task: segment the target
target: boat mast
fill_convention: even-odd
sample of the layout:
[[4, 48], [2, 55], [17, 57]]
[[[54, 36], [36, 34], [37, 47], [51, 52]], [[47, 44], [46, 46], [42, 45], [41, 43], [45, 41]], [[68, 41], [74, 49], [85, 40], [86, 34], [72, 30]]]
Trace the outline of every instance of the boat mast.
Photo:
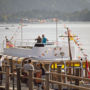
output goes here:
[[21, 27], [21, 44], [22, 46], [23, 38], [23, 34], [22, 25]]
[[71, 50], [70, 39], [69, 31], [67, 27], [68, 38], [68, 42], [69, 54], [70, 59], [72, 62], [72, 57]]

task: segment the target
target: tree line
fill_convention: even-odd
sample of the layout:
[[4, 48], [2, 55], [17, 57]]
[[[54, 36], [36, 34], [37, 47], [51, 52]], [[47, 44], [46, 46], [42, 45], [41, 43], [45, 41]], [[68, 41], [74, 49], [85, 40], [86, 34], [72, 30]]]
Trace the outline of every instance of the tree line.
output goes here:
[[57, 18], [64, 21], [90, 21], [90, 11], [87, 9], [85, 9], [81, 11], [76, 11], [71, 13], [69, 12], [52, 11], [40, 10], [25, 11], [23, 11], [11, 14], [7, 13], [9, 14], [0, 14], [0, 22], [19, 22], [20, 20], [20, 18], [28, 18], [29, 20], [29, 18], [33, 19], [31, 18], [44, 19]]

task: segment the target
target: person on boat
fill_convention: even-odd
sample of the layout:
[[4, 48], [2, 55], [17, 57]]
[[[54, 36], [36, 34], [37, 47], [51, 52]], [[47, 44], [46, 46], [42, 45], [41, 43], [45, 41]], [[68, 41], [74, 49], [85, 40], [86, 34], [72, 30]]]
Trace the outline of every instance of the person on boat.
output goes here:
[[35, 47], [43, 47], [44, 45], [42, 43], [42, 39], [39, 35], [38, 38], [34, 39], [37, 41], [35, 45]]
[[40, 36], [37, 36], [39, 37], [35, 39], [39, 45], [40, 42], [41, 43], [42, 40]]
[[7, 36], [5, 36], [6, 42], [6, 46], [7, 48], [11, 48], [15, 46], [13, 44], [10, 39], [9, 41], [7, 37]]
[[9, 39], [8, 41], [7, 36], [5, 36], [6, 42], [9, 42]]
[[46, 44], [48, 40], [45, 36], [46, 35], [42, 34], [42, 43], [45, 44]]
[[[0, 71], [2, 71], [2, 63], [4, 59], [4, 58], [1, 54], [0, 57]], [[0, 86], [2, 83], [2, 74], [0, 74]]]

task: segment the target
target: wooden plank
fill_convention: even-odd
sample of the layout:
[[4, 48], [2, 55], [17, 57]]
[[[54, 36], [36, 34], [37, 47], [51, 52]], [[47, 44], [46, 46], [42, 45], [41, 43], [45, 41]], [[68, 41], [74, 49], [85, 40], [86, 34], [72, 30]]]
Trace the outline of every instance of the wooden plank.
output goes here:
[[65, 86], [77, 89], [84, 90], [90, 90], [90, 88], [79, 86], [74, 85], [70, 84], [68, 84], [64, 83], [51, 80], [48, 82], [53, 83], [55, 83], [56, 84]]
[[71, 75], [59, 74], [55, 72], [49, 72], [52, 74], [64, 76], [71, 78], [82, 80], [86, 81], [90, 81], [90, 79], [88, 78], [80, 77]]

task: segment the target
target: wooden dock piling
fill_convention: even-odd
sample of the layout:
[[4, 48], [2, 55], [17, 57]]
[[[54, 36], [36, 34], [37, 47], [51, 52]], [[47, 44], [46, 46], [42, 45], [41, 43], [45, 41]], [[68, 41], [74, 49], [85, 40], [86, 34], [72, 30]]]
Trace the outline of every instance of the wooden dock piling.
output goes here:
[[29, 70], [29, 81], [28, 82], [29, 86], [29, 90], [33, 90], [33, 70], [31, 70], [33, 69]]
[[[76, 68], [76, 74], [74, 75], [79, 76], [80, 72], [80, 68]], [[75, 85], [78, 85], [79, 87], [79, 80], [77, 78], [75, 81]], [[78, 90], [80, 89], [75, 89]]]
[[[58, 71], [57, 71], [60, 75], [61, 73], [61, 67], [63, 66], [59, 65], [56, 67], [58, 67]], [[60, 85], [58, 85], [58, 90], [62, 90], [62, 86]], [[62, 80], [61, 81], [61, 76], [62, 75], [58, 76], [58, 81], [61, 82]]]
[[17, 90], [21, 90], [21, 85], [20, 74], [20, 68], [17, 68]]
[[49, 90], [49, 72], [44, 73], [46, 74], [46, 80], [45, 84], [46, 86], [45, 90]]
[[9, 66], [6, 66], [6, 79], [5, 90], [9, 90]]

